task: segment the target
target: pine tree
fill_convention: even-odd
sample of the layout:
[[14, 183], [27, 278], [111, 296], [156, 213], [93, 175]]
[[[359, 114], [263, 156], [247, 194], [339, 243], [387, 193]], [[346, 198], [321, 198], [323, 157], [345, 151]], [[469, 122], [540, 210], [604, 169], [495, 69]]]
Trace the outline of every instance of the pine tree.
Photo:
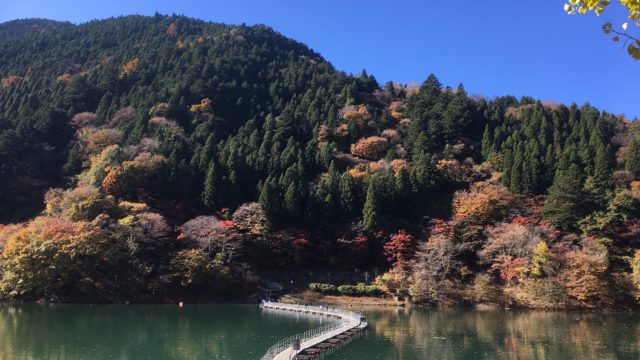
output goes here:
[[204, 189], [202, 195], [202, 202], [206, 207], [210, 209], [214, 209], [217, 205], [217, 199], [216, 195], [217, 189], [217, 177], [216, 170], [215, 161], [210, 161], [206, 174], [204, 185]]
[[300, 217], [302, 208], [302, 191], [299, 186], [296, 182], [291, 182], [287, 188], [284, 199], [284, 204], [290, 218], [297, 221]]
[[215, 149], [215, 134], [210, 134], [207, 138], [205, 144], [200, 153], [200, 158], [198, 164], [200, 169], [203, 171], [209, 166], [214, 155]]
[[277, 230], [280, 223], [281, 205], [279, 190], [275, 179], [269, 176], [263, 185], [259, 198], [259, 202], [266, 216], [266, 221], [265, 230], [267, 233]]
[[516, 152], [510, 174], [511, 174], [509, 188], [513, 193], [523, 194], [523, 173], [524, 157], [523, 150], [519, 147]]
[[63, 168], [64, 172], [67, 174], [72, 174], [78, 172], [82, 167], [82, 160], [83, 150], [80, 142], [76, 142], [71, 148], [68, 153], [67, 160]]
[[490, 128], [488, 124], [485, 127], [483, 134], [482, 141], [482, 152], [483, 158], [487, 161], [491, 160], [491, 158], [493, 150], [492, 137]]
[[542, 181], [541, 188], [545, 189], [549, 187], [552, 182], [556, 167], [555, 158], [555, 150], [553, 145], [549, 144], [547, 147], [545, 156], [544, 161], [544, 166], [542, 172]]
[[395, 99], [397, 97], [397, 93], [396, 92], [395, 87], [392, 81], [387, 81], [389, 82], [385, 83], [384, 90], [385, 94], [391, 99]]
[[412, 199], [411, 204], [414, 205], [414, 210], [419, 211], [428, 208], [431, 204], [431, 193], [434, 189], [434, 185], [436, 184], [436, 173], [433, 164], [429, 155], [425, 153], [421, 153], [414, 160], [413, 165], [410, 170], [411, 192]]
[[586, 213], [585, 204], [585, 194], [582, 188], [582, 178], [576, 165], [571, 164], [568, 169], [559, 171], [553, 184], [548, 190], [549, 194], [542, 209], [542, 214], [545, 219], [552, 221], [555, 225], [564, 230], [573, 230], [577, 228], [577, 221]]
[[540, 182], [539, 180], [541, 168], [540, 161], [539, 147], [535, 138], [533, 138], [526, 143], [524, 157], [522, 184], [522, 194], [527, 195], [532, 195], [538, 192], [540, 186]]
[[603, 193], [610, 189], [612, 182], [612, 174], [615, 160], [610, 145], [605, 145], [604, 143], [600, 143], [596, 150], [595, 164], [593, 177], [595, 183], [598, 188], [598, 192]]
[[427, 190], [434, 184], [435, 180], [435, 171], [431, 162], [429, 155], [425, 153], [420, 153], [414, 159], [410, 174], [414, 194], [420, 194]]
[[355, 205], [355, 182], [353, 178], [349, 172], [345, 172], [341, 177], [339, 186], [340, 200], [340, 204], [341, 214], [343, 219], [348, 219], [352, 217], [354, 213]]
[[378, 181], [377, 176], [370, 177], [370, 179], [365, 202], [363, 209], [363, 225], [365, 230], [371, 232], [377, 230], [380, 225], [380, 195], [378, 192]]
[[469, 100], [462, 84], [460, 84], [457, 88], [452, 98], [447, 102], [446, 109], [442, 115], [442, 123], [443, 131], [446, 143], [453, 143], [457, 138], [465, 133], [471, 120], [471, 114]]
[[408, 171], [403, 165], [397, 172], [395, 176], [394, 193], [394, 200], [392, 205], [394, 206], [396, 215], [401, 216], [407, 215], [411, 215], [413, 208], [412, 198], [411, 193], [411, 185], [410, 176]]
[[328, 186], [332, 195], [333, 195], [337, 194], [339, 183], [338, 171], [337, 170], [334, 162], [332, 161], [330, 164], [327, 175], [327, 180]]
[[174, 147], [170, 154], [169, 159], [168, 157], [167, 163], [169, 170], [168, 182], [169, 184], [170, 192], [176, 192], [179, 187], [180, 175], [179, 163], [178, 154], [177, 148]]
[[640, 145], [635, 137], [633, 137], [628, 146], [627, 152], [625, 156], [625, 169], [633, 175], [635, 179], [640, 179]]
[[420, 88], [420, 93], [422, 93], [426, 96], [432, 98], [436, 98], [440, 96], [441, 92], [442, 84], [432, 72], [423, 83]]
[[506, 146], [503, 150], [503, 171], [502, 182], [505, 187], [510, 188], [511, 184], [512, 173], [513, 163], [513, 154], [512, 150], [510, 146]]

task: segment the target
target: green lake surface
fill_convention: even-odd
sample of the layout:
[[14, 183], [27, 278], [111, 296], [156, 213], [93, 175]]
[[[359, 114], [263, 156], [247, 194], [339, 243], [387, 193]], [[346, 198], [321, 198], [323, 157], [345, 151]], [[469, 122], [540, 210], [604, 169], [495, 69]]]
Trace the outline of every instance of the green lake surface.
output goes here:
[[[321, 320], [309, 317], [263, 311], [253, 305], [187, 305], [181, 309], [173, 305], [0, 305], [0, 360], [35, 359], [75, 360], [128, 359], [221, 359], [244, 360], [259, 359], [272, 344], [283, 338], [321, 325]], [[640, 359], [640, 314], [611, 314], [570, 312], [444, 310], [375, 308], [364, 310], [371, 328], [363, 335], [323, 358], [327, 360], [351, 360], [502, 359]]]

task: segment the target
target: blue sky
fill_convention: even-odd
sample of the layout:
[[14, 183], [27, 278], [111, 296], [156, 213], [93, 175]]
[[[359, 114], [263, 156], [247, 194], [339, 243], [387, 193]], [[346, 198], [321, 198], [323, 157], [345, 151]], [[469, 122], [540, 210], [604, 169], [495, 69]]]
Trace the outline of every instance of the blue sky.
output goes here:
[[431, 73], [436, 74], [443, 84], [453, 86], [462, 82], [469, 93], [486, 96], [505, 95], [528, 95], [543, 100], [580, 104], [587, 102], [610, 112], [640, 118], [640, 61], [633, 61], [619, 43], [615, 44], [602, 33], [601, 26], [606, 20], [618, 25], [624, 21], [624, 13], [614, 8], [617, 2], [603, 16], [569, 16], [563, 12], [563, 0], [513, 1], [484, 0], [440, 1], [431, 0], [397, 1], [369, 0], [365, 1], [245, 0], [218, 1], [166, 0], [116, 0], [104, 1], [56, 0], [0, 0], [0, 22], [24, 17], [40, 17], [79, 23], [94, 19], [130, 14], [176, 13], [212, 21], [236, 24], [265, 24], [289, 37], [305, 43], [331, 61], [337, 69], [357, 73], [364, 68], [382, 84], [388, 80], [420, 83]]

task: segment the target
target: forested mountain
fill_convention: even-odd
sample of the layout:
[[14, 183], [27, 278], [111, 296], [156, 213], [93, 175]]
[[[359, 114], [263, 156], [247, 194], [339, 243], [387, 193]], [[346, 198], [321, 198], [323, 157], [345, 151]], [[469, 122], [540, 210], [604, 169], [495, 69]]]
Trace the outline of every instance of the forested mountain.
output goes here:
[[62, 28], [69, 28], [73, 27], [73, 24], [66, 22], [62, 22], [44, 19], [25, 19], [23, 20], [16, 20], [3, 23], [0, 23], [0, 42], [2, 42], [18, 38], [23, 36], [27, 36], [39, 33], [43, 33], [52, 30]]
[[113, 301], [159, 299], [187, 293], [199, 299], [226, 298], [248, 292], [265, 273], [362, 269], [378, 273], [377, 286], [388, 293], [407, 295], [420, 302], [506, 302], [526, 306], [610, 306], [635, 304], [636, 285], [640, 285], [638, 201], [640, 197], [640, 154], [636, 124], [590, 106], [564, 105], [508, 96], [490, 99], [469, 96], [462, 85], [446, 88], [432, 74], [420, 87], [389, 83], [381, 85], [369, 74], [351, 75], [339, 71], [314, 51], [263, 26], [232, 26], [158, 14], [154, 17], [130, 16], [75, 25], [38, 20], [22, 20], [0, 25], [0, 214], [1, 283], [0, 291], [6, 298], [29, 299]]

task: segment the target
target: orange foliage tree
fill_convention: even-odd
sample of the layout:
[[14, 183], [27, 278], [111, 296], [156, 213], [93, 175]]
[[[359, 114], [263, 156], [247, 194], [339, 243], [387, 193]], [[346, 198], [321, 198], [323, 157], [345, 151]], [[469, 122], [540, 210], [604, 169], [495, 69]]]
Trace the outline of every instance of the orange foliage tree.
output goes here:
[[583, 305], [592, 307], [599, 306], [610, 306], [613, 302], [610, 290], [608, 283], [607, 272], [609, 265], [609, 254], [606, 246], [597, 239], [591, 238], [583, 238], [581, 241], [581, 248], [571, 251], [566, 255], [567, 263], [562, 275], [566, 289], [567, 295]]
[[72, 79], [72, 75], [68, 73], [66, 73], [59, 75], [56, 79], [57, 81], [62, 82], [67, 82], [71, 80]]
[[120, 72], [120, 77], [123, 78], [128, 75], [132, 73], [138, 67], [139, 63], [140, 62], [138, 58], [135, 58], [125, 63], [122, 67], [121, 74]]
[[115, 235], [112, 228], [100, 226], [104, 220], [74, 222], [63, 217], [39, 217], [31, 221], [24, 228], [13, 233], [9, 238], [0, 260], [5, 274], [0, 283], [0, 290], [6, 297], [31, 299], [43, 297], [49, 299], [83, 299], [108, 301], [116, 292], [124, 290], [119, 287], [119, 281], [125, 282], [129, 277], [129, 265], [131, 261], [123, 238]]
[[395, 174], [397, 172], [402, 168], [409, 169], [409, 163], [405, 160], [399, 159], [395, 159], [391, 161], [391, 167]]
[[318, 130], [318, 132], [317, 139], [319, 143], [323, 143], [328, 141], [330, 133], [329, 127], [325, 125], [321, 125]]
[[148, 153], [141, 153], [132, 160], [123, 162], [121, 166], [116, 167], [105, 176], [102, 185], [103, 189], [109, 194], [120, 197], [132, 197], [141, 189], [151, 190], [152, 185], [157, 181], [163, 170], [166, 164], [165, 158], [160, 155]]
[[213, 102], [208, 98], [203, 98], [200, 103], [191, 105], [189, 111], [193, 114], [199, 115], [201, 114], [210, 113], [212, 112], [212, 108]]
[[175, 35], [177, 30], [177, 26], [175, 22], [172, 22], [167, 28], [166, 33], [169, 35]]
[[252, 203], [246, 203], [240, 206], [233, 214], [232, 219], [236, 227], [243, 233], [252, 237], [257, 237], [263, 235], [265, 229], [266, 217], [259, 203], [254, 202]]
[[3, 251], [7, 241], [14, 233], [22, 229], [27, 225], [25, 224], [19, 223], [21, 224], [12, 224], [4, 225], [0, 224], [0, 255], [1, 255]]
[[349, 105], [340, 110], [340, 117], [344, 120], [351, 118], [356, 118], [364, 120], [367, 120], [371, 117], [365, 105], [362, 104], [357, 106], [353, 105]]
[[119, 215], [121, 211], [114, 198], [110, 196], [102, 194], [97, 188], [87, 185], [82, 185], [75, 188], [66, 190], [56, 189], [50, 189], [45, 195], [45, 212], [49, 215], [61, 215], [71, 220], [76, 221], [84, 220], [89, 221], [95, 219], [98, 215], [105, 214], [114, 217]]
[[507, 189], [499, 185], [480, 183], [476, 183], [467, 191], [458, 191], [454, 194], [453, 205], [453, 211], [456, 216], [464, 218], [474, 218], [483, 223], [488, 223], [494, 221], [500, 220], [508, 215], [510, 209], [514, 202], [515, 198]]
[[363, 138], [356, 143], [351, 145], [351, 153], [356, 156], [363, 158], [370, 159], [376, 159], [380, 157], [383, 152], [387, 150], [388, 146], [388, 142], [386, 138], [375, 136]]
[[21, 81], [24, 80], [24, 77], [19, 76], [15, 75], [10, 75], [0, 80], [0, 84], [4, 87], [8, 87]]
[[511, 223], [504, 223], [487, 230], [487, 240], [484, 246], [478, 253], [478, 255], [482, 261], [489, 263], [502, 256], [507, 256], [513, 258], [523, 258], [528, 260], [532, 259], [534, 246], [543, 241], [543, 235], [542, 230], [532, 226], [527, 226]]
[[85, 144], [85, 148], [89, 154], [93, 154], [101, 152], [102, 150], [111, 145], [117, 144], [120, 140], [122, 136], [122, 132], [117, 129], [108, 129], [94, 129], [86, 132], [81, 140]]

